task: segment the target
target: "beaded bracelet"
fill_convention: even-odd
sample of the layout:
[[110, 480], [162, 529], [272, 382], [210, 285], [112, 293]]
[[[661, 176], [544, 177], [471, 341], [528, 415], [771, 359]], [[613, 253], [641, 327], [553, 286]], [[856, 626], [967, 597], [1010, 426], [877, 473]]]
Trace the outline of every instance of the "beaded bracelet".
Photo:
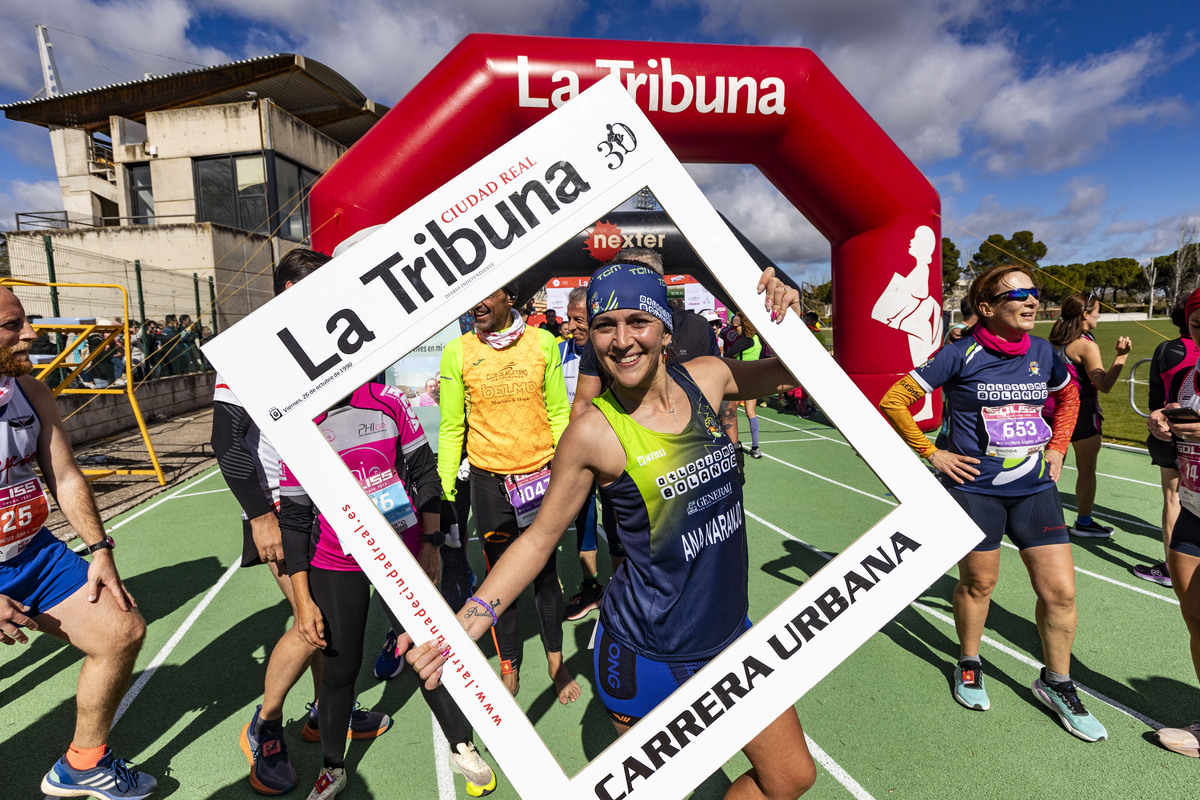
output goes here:
[[498, 617], [491, 605], [476, 596], [472, 596], [468, 598], [468, 602], [474, 602], [483, 607], [488, 612], [492, 619], [492, 626], [496, 625], [498, 621]]

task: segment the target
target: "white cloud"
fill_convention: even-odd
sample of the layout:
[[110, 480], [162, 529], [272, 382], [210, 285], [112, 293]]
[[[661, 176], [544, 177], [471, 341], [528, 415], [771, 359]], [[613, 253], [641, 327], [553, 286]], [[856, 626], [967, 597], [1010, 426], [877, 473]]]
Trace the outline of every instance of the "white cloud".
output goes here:
[[1077, 176], [1070, 179], [1063, 185], [1061, 192], [1069, 197], [1065, 213], [1076, 215], [1085, 215], [1094, 214], [1104, 207], [1108, 194], [1107, 187], [1085, 176]]
[[1078, 61], [1047, 65], [1030, 76], [1030, 58], [1022, 49], [1015, 32], [1001, 27], [994, 4], [983, 0], [837, 0], [766, 0], [750, 3], [731, 3], [726, 0], [657, 0], [660, 7], [676, 9], [699, 7], [705, 31], [727, 37], [741, 31], [755, 42], [810, 47], [909, 156], [922, 164], [955, 157], [978, 147], [979, 164], [994, 173], [1048, 172], [1085, 163], [1123, 127], [1176, 120], [1185, 109], [1177, 99], [1139, 97], [1148, 80], [1171, 62], [1192, 53], [1168, 54], [1159, 37], [1145, 37], [1129, 46]]
[[1009, 82], [987, 105], [976, 126], [989, 143], [983, 155], [988, 169], [1006, 175], [1019, 171], [1050, 172], [1084, 163], [1122, 127], [1182, 118], [1186, 108], [1176, 99], [1138, 100], [1139, 89], [1164, 61], [1159, 39], [1147, 36], [1130, 47], [1057, 68], [1046, 67], [1030, 79]]
[[373, 0], [343, 0], [334, 4], [324, 0], [269, 0], [248, 5], [241, 0], [207, 0], [205, 10], [225, 12], [253, 21], [246, 38], [242, 57], [261, 54], [264, 50], [296, 52], [324, 63], [345, 76], [371, 99], [392, 106], [470, 32], [478, 31], [501, 33], [542, 34], [559, 32], [587, 5], [581, 0], [510, 0], [501, 4], [488, 0], [453, 0], [437, 3]]
[[15, 215], [20, 212], [61, 211], [64, 205], [59, 185], [56, 180], [30, 182], [19, 180], [12, 180], [0, 184], [0, 230], [16, 230]]
[[1058, 193], [1065, 201], [1055, 210], [1022, 205], [1008, 206], [994, 194], [985, 197], [975, 211], [956, 219], [949, 217], [943, 235], [951, 236], [968, 259], [978, 250], [981, 240], [994, 233], [1010, 236], [1018, 230], [1033, 230], [1035, 237], [1048, 245], [1048, 254], [1041, 262], [1046, 265], [1078, 263], [1126, 256], [1141, 261], [1171, 252], [1178, 248], [1179, 227], [1188, 219], [1200, 219], [1200, 207], [1182, 214], [1151, 219], [1121, 219], [1120, 212], [1107, 208], [1107, 187], [1090, 178], [1076, 177], [1065, 182]]
[[959, 194], [963, 193], [967, 188], [968, 184], [968, 179], [959, 169], [946, 174], [934, 176], [929, 176], [929, 180], [938, 190], [940, 195], [948, 192]]
[[0, 27], [0, 88], [12, 90], [29, 98], [42, 88], [43, 82], [34, 29], [37, 24], [47, 25], [61, 81], [60, 89], [63, 93], [139, 79], [145, 72], [160, 73], [181, 71], [230, 60], [221, 49], [193, 44], [186, 34], [194, 16], [186, 0], [115, 0], [111, 3], [88, 0], [57, 0], [51, 3], [9, 3], [4, 13], [5, 24]]
[[738, 165], [707, 165], [687, 165], [689, 172], [705, 194], [710, 203], [767, 256], [794, 275], [805, 269], [823, 267], [827, 273], [831, 253], [829, 243], [798, 210], [769, 183], [756, 168]]

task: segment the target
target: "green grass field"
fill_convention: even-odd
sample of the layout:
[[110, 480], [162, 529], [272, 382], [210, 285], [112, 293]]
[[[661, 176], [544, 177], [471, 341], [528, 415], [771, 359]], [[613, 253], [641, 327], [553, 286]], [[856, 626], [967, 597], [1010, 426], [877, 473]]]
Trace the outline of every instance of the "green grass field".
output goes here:
[[[1140, 360], [1150, 358], [1159, 343], [1179, 336], [1176, 327], [1167, 319], [1156, 319], [1148, 321], [1102, 321], [1094, 333], [1106, 366], [1110, 366], [1115, 355], [1115, 343], [1120, 336], [1128, 336], [1134, 346], [1119, 380], [1110, 393], [1101, 397], [1101, 408], [1104, 416], [1103, 437], [1105, 441], [1144, 448], [1147, 433], [1144, 419], [1137, 414], [1130, 405], [1128, 380], [1134, 364]], [[1144, 364], [1136, 371], [1135, 402], [1144, 413], [1147, 409], [1149, 364]], [[1034, 334], [1048, 337], [1052, 322], [1038, 322]]]

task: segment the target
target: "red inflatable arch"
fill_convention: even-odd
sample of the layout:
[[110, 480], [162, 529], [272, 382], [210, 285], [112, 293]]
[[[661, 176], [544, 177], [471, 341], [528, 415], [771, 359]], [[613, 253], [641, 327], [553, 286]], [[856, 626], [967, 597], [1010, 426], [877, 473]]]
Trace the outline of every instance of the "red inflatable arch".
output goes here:
[[[322, 177], [310, 196], [313, 247], [327, 253], [357, 230], [387, 221], [599, 79], [615, 73], [682, 162], [753, 163], [831, 242], [834, 291], [834, 347], [840, 364], [869, 398], [876, 402], [895, 379], [931, 354], [941, 339], [940, 205], [935, 189], [812, 52], [807, 49], [526, 37], [477, 34], [468, 36]], [[941, 411], [931, 403], [916, 410], [924, 428], [937, 423]]]

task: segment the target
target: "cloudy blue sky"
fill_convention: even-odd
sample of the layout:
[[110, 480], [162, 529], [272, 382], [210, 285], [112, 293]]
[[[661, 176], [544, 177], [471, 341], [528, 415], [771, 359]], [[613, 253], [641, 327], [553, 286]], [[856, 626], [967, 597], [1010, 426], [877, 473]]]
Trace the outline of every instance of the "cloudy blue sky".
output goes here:
[[[33, 26], [50, 25], [64, 92], [276, 52], [301, 53], [341, 72], [373, 99], [391, 106], [465, 35], [475, 31], [661, 41], [687, 41], [809, 47], [821, 58], [935, 185], [943, 198], [944, 231], [968, 257], [988, 234], [1030, 229], [1049, 246], [1046, 265], [1124, 256], [1142, 260], [1176, 249], [1181, 223], [1200, 220], [1200, 7], [1194, 0], [1167, 0], [1135, 5], [1115, 0], [741, 0], [506, 0], [444, 0], [434, 3], [404, 0], [145, 0], [0, 0], [0, 103], [28, 99], [42, 86]], [[828, 244], [752, 167], [699, 165], [691, 170], [711, 201], [768, 254], [799, 278], [818, 282], [828, 276]], [[13, 227], [13, 213], [61, 208], [47, 134], [40, 127], [0, 119], [0, 230]]]

